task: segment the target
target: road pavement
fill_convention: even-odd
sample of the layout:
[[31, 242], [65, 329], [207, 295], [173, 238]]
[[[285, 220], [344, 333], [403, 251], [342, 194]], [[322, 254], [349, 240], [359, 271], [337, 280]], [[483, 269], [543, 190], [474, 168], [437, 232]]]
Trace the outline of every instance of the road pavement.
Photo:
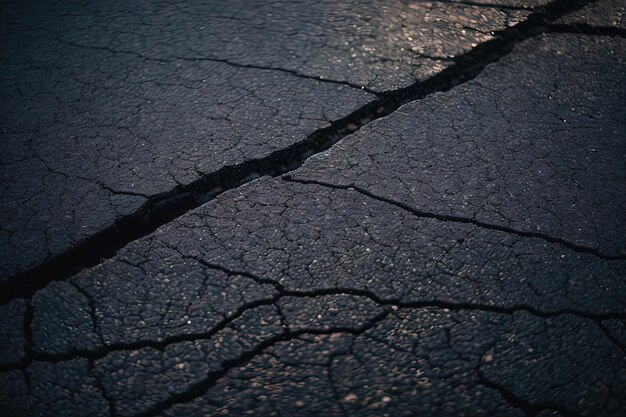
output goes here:
[[626, 17], [624, 0], [347, 1], [107, 2], [7, 2], [2, 4], [0, 86], [4, 105], [0, 120], [0, 414], [10, 416], [563, 416], [622, 416], [626, 411]]

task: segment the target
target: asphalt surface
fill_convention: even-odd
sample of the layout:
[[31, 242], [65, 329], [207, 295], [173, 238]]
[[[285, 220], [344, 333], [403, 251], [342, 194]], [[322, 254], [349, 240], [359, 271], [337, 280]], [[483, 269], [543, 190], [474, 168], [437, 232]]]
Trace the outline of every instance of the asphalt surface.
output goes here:
[[4, 2], [0, 7], [0, 90], [3, 106], [0, 121], [0, 415], [13, 416], [367, 416], [622, 416], [626, 414], [626, 9], [624, 0], [574, 1], [317, 1], [289, 2]]

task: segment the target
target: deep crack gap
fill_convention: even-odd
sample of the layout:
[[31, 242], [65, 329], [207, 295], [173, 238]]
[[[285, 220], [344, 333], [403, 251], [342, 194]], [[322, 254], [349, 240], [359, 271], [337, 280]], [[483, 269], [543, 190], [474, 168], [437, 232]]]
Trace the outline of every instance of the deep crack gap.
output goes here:
[[280, 176], [298, 168], [311, 156], [326, 150], [348, 135], [377, 119], [391, 114], [404, 104], [424, 98], [433, 93], [444, 92], [475, 78], [490, 64], [497, 62], [510, 53], [518, 43], [550, 30], [550, 23], [567, 13], [578, 10], [594, 0], [556, 0], [548, 5], [539, 8], [524, 21], [516, 25], [494, 33], [492, 39], [478, 45], [470, 51], [455, 58], [454, 64], [432, 77], [404, 88], [379, 94], [377, 99], [363, 106], [349, 115], [310, 135], [304, 140], [260, 158], [251, 160], [210, 173], [187, 185], [180, 185], [168, 192], [150, 197], [138, 211], [117, 220], [114, 224], [83, 240], [69, 250], [10, 278], [0, 288], [0, 306], [15, 298], [28, 298], [51, 282], [65, 280], [85, 268], [92, 267], [115, 256], [118, 251], [129, 243], [150, 234], [160, 227], [207, 202], [223, 192], [237, 188], [260, 176]]

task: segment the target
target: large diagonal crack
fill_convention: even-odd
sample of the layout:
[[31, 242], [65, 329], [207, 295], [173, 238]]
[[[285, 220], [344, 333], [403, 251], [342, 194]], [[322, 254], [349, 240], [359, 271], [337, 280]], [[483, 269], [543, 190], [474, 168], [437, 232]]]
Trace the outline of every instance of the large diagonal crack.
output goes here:
[[327, 182], [317, 180], [297, 179], [285, 174], [282, 178], [286, 181], [302, 184], [315, 185], [328, 188], [342, 190], [353, 190], [371, 199], [376, 200], [394, 206], [412, 214], [417, 217], [432, 219], [448, 222], [473, 225], [479, 228], [512, 234], [520, 237], [540, 239], [550, 243], [558, 244], [563, 246], [570, 250], [580, 253], [591, 254], [605, 260], [626, 260], [626, 255], [616, 255], [606, 254], [594, 248], [575, 243], [562, 238], [543, 233], [517, 229], [510, 227], [481, 221], [474, 218], [447, 214], [440, 214], [421, 210], [413, 207], [407, 204], [388, 197], [382, 197], [354, 184], [350, 185], [339, 185]]
[[67, 279], [82, 269], [96, 265], [107, 259], [114, 257], [117, 251], [129, 243], [153, 232], [158, 228], [208, 201], [227, 190], [234, 189], [260, 176], [279, 176], [300, 167], [310, 156], [325, 151], [346, 136], [377, 119], [389, 115], [408, 102], [422, 99], [433, 93], [446, 91], [475, 78], [490, 64], [497, 62], [512, 51], [515, 46], [521, 42], [549, 30], [549, 24], [565, 14], [580, 9], [591, 0], [556, 0], [548, 5], [537, 9], [523, 22], [494, 33], [493, 39], [480, 44], [468, 52], [454, 58], [454, 64], [432, 77], [404, 88], [379, 94], [377, 99], [363, 106], [346, 117], [336, 120], [329, 126], [313, 133], [303, 140], [283, 149], [275, 151], [264, 157], [253, 159], [206, 174], [190, 184], [180, 185], [165, 193], [152, 196], [134, 213], [120, 218], [112, 225], [101, 231], [86, 238], [67, 251], [55, 256], [28, 270], [8, 278], [0, 290], [0, 306], [17, 297], [30, 297], [38, 290], [53, 281]]

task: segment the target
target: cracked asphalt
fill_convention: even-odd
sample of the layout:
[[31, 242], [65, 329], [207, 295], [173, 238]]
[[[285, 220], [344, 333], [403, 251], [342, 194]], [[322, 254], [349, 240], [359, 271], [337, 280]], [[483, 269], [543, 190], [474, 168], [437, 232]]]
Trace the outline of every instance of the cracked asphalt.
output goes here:
[[326, 1], [46, 1], [2, 1], [0, 16], [0, 416], [419, 416], [622, 417], [626, 408], [626, 0]]

